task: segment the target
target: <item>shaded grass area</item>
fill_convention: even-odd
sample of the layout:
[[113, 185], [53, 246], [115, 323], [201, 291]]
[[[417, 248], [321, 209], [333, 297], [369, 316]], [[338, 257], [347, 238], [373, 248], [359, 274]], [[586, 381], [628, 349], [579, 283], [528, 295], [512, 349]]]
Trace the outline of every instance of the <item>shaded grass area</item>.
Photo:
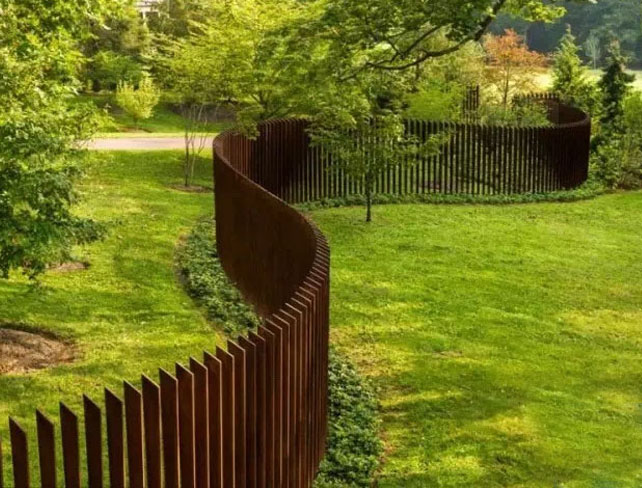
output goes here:
[[604, 195], [592, 201], [506, 206], [456, 206], [404, 205], [375, 207], [373, 225], [364, 224], [362, 207], [314, 211], [312, 216], [329, 238], [333, 252], [332, 339], [380, 387], [387, 454], [379, 482], [379, 487], [633, 487], [642, 484], [642, 392], [642, 193]]
[[[78, 257], [92, 264], [88, 270], [62, 274], [51, 272], [43, 277], [41, 288], [34, 288], [21, 276], [14, 274], [9, 281], [0, 281], [0, 322], [30, 325], [58, 335], [76, 344], [79, 356], [75, 362], [29, 374], [0, 375], [0, 435], [4, 441], [8, 440], [6, 417], [11, 415], [30, 431], [32, 474], [37, 479], [35, 467], [36, 454], [34, 409], [38, 407], [53, 418], [57, 418], [59, 399], [81, 413], [81, 393], [87, 393], [101, 405], [103, 396], [102, 389], [105, 385], [121, 395], [123, 378], [137, 384], [142, 372], [157, 379], [157, 369], [161, 367], [173, 372], [175, 360], [183, 362], [204, 349], [212, 350], [222, 337], [208, 324], [202, 313], [183, 290], [174, 270], [174, 250], [180, 236], [191, 228], [199, 217], [212, 212], [213, 194], [185, 193], [170, 189], [168, 185], [181, 183], [180, 152], [100, 153], [81, 189], [84, 199], [79, 212], [107, 223], [109, 232], [105, 241], [78, 250]], [[204, 159], [198, 166], [197, 183], [211, 186], [211, 163]], [[7, 467], [8, 455], [5, 443], [4, 458]]]
[[[184, 118], [179, 114], [171, 110], [168, 104], [162, 102], [157, 105], [151, 118], [139, 122], [139, 128], [135, 126], [134, 120], [125, 113], [118, 107], [112, 94], [98, 94], [94, 95], [78, 95], [78, 101], [84, 103], [93, 103], [98, 107], [105, 110], [109, 116], [99, 131], [103, 134], [124, 133], [129, 137], [138, 135], [145, 136], [152, 134], [165, 134], [182, 135], [184, 131]], [[220, 122], [209, 124], [208, 130], [216, 134], [229, 127], [229, 123]]]

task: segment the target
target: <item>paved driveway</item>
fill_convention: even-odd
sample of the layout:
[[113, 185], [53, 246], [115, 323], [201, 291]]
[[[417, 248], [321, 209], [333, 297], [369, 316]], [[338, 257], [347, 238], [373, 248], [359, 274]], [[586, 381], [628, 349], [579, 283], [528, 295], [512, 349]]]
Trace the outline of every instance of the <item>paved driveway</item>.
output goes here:
[[[138, 137], [134, 138], [102, 138], [96, 139], [88, 143], [88, 148], [92, 150], [162, 150], [183, 149], [185, 144], [183, 137]], [[207, 147], [211, 146], [212, 142], [212, 138], [208, 138]]]

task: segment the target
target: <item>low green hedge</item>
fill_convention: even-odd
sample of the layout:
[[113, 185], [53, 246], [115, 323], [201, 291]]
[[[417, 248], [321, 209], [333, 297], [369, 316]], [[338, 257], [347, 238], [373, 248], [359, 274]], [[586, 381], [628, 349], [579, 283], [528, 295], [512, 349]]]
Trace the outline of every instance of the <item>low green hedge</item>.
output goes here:
[[207, 312], [208, 319], [222, 326], [227, 335], [234, 336], [248, 330], [258, 327], [260, 320], [251, 308], [244, 301], [239, 291], [227, 277], [221, 265], [216, 246], [214, 221], [210, 218], [202, 220], [195, 226], [182, 244], [177, 249], [177, 265], [186, 290], [191, 297], [204, 306]]
[[[488, 204], [492, 205], [509, 204], [539, 203], [544, 202], [570, 202], [590, 199], [605, 193], [605, 187], [595, 183], [587, 183], [576, 189], [545, 193], [540, 193], [485, 195], [453, 194], [419, 194], [397, 195], [377, 194], [373, 196], [373, 204], [379, 205], [392, 204], [411, 204], [415, 203], [438, 204]], [[363, 206], [367, 203], [364, 195], [356, 194], [339, 198], [327, 199], [296, 205], [300, 210], [309, 211], [327, 208], [334, 208], [346, 206]]]
[[331, 348], [330, 353], [329, 380], [329, 434], [326, 455], [315, 483], [315, 488], [367, 488], [371, 486], [383, 451], [383, 445], [378, 436], [379, 427], [378, 404], [374, 390], [371, 384], [361, 377], [348, 359]]

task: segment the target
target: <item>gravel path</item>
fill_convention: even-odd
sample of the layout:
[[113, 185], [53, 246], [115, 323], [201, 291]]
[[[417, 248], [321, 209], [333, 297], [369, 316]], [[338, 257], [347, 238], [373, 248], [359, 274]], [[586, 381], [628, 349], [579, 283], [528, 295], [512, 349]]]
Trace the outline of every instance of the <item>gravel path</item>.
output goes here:
[[[185, 143], [183, 137], [169, 137], [165, 138], [159, 137], [137, 137], [135, 138], [99, 138], [88, 143], [88, 148], [92, 150], [111, 150], [115, 151], [122, 150], [162, 150], [183, 149]], [[209, 147], [212, 142], [211, 137], [207, 144]]]

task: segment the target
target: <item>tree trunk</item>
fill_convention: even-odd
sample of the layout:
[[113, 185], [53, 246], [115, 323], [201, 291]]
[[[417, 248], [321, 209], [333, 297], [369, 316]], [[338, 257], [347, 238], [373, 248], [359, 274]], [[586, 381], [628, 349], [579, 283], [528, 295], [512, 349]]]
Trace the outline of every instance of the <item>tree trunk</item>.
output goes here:
[[184, 185], [186, 188], [190, 186], [189, 169], [190, 154], [189, 141], [189, 129], [186, 128], [185, 135], [185, 148], [184, 173]]
[[367, 209], [366, 216], [366, 222], [368, 223], [372, 222], [372, 180], [371, 175], [367, 174], [365, 179], [366, 201], [366, 205]]

